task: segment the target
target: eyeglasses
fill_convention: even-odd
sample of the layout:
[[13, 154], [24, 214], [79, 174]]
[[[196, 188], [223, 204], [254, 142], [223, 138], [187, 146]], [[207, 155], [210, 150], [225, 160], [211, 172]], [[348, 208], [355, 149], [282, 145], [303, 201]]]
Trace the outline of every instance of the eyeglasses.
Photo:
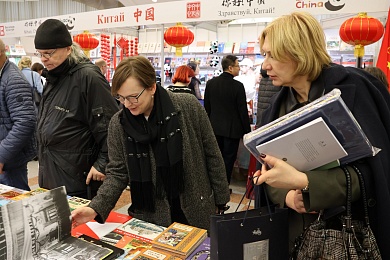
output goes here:
[[240, 67], [240, 65], [232, 65], [232, 67]]
[[116, 99], [123, 104], [125, 103], [125, 99], [126, 100], [131, 103], [133, 104], [134, 103], [138, 103], [138, 100], [139, 98], [145, 90], [147, 88], [144, 88], [137, 96], [133, 96], [131, 95], [124, 97], [118, 94], [115, 98]]
[[57, 49], [56, 49], [50, 53], [42, 53], [38, 52], [34, 53], [34, 55], [40, 58], [44, 57], [44, 58], [48, 59], [52, 57], [52, 56], [55, 52]]

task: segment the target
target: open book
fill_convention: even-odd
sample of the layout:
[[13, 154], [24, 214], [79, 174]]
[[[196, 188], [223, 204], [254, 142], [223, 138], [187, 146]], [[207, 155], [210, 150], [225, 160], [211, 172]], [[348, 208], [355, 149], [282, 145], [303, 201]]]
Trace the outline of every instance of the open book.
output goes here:
[[285, 161], [300, 171], [308, 171], [339, 159], [347, 155], [346, 151], [344, 149], [321, 117], [320, 117], [308, 123], [289, 132], [257, 146], [256, 147], [259, 152], [276, 157]]
[[[372, 145], [358, 123], [349, 109], [341, 98], [341, 90], [335, 89], [330, 92], [308, 104], [281, 117], [249, 133], [244, 135], [243, 140], [244, 144], [249, 151], [260, 161], [260, 153], [257, 149], [258, 146], [300, 127], [320, 117], [321, 117], [347, 153], [348, 154], [340, 159], [340, 164], [345, 164], [362, 158], [376, 155], [381, 150]], [[287, 149], [287, 146], [282, 147]]]
[[68, 204], [65, 187], [61, 187], [19, 200], [18, 200], [0, 207], [0, 234], [1, 238], [0, 243], [1, 259], [13, 260], [36, 259], [54, 259], [58, 260], [65, 259], [103, 259], [112, 253], [112, 250], [104, 248], [89, 242], [71, 236], [71, 227], [70, 210]]

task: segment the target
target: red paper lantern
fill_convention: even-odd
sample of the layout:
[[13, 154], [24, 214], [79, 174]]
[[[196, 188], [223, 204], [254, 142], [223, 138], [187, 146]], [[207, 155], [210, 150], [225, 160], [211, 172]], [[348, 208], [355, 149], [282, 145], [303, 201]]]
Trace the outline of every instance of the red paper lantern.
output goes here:
[[368, 17], [366, 13], [360, 13], [356, 16], [348, 19], [344, 22], [342, 24], [339, 31], [339, 34], [342, 40], [347, 43], [355, 46], [354, 55], [356, 57], [364, 57], [364, 46], [374, 43], [379, 40], [382, 36], [384, 32], [384, 28], [381, 22], [377, 19], [372, 17]]
[[88, 31], [85, 31], [81, 34], [79, 34], [73, 37], [73, 41], [79, 44], [83, 50], [85, 54], [89, 57], [89, 51], [96, 48], [99, 44], [99, 40], [95, 38], [94, 34], [89, 33]]
[[164, 34], [164, 40], [170, 45], [176, 47], [176, 56], [182, 56], [182, 47], [190, 45], [193, 42], [194, 38], [194, 34], [180, 23], [177, 23], [176, 26], [171, 27], [166, 30]]

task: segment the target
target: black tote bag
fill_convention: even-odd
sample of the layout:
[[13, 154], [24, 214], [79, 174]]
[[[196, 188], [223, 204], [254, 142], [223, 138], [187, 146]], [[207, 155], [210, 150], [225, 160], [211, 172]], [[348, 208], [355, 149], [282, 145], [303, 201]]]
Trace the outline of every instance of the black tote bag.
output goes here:
[[254, 259], [269, 260], [289, 259], [288, 224], [288, 209], [271, 206], [266, 207], [238, 212], [237, 212], [211, 216], [210, 239], [211, 259], [216, 260], [226, 260], [230, 259], [239, 260], [250, 260]]

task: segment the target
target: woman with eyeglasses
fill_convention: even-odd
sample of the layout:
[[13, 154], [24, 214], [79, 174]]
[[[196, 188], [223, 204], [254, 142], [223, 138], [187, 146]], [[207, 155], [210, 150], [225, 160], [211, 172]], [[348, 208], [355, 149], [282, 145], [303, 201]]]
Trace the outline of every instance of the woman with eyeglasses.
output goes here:
[[117, 103], [110, 93], [110, 86], [100, 71], [83, 53], [81, 49], [76, 43], [72, 43], [72, 38], [66, 27], [61, 21], [54, 19], [48, 19], [38, 27], [34, 41], [38, 56], [43, 64], [48, 70], [46, 78], [47, 82], [45, 86], [39, 108], [39, 116], [37, 130], [37, 134], [39, 150], [39, 171], [38, 175], [40, 188], [52, 189], [61, 186], [65, 186], [68, 195], [89, 199], [93, 197], [105, 177], [105, 169], [108, 159], [108, 154], [106, 142], [108, 123], [113, 114], [119, 110]]
[[114, 115], [110, 122], [108, 137], [109, 162], [106, 169], [106, 178], [95, 197], [87, 207], [77, 209], [72, 212], [73, 224], [76, 226], [94, 219], [99, 222], [103, 223], [126, 187], [130, 182], [131, 204], [128, 210], [129, 215], [142, 220], [168, 227], [172, 222], [176, 222], [209, 229], [210, 214], [224, 211], [230, 199], [229, 189], [224, 167], [224, 163], [209, 121], [206, 112], [194, 95], [190, 95], [186, 93], [173, 93], [156, 84], [155, 70], [147, 58], [140, 56], [134, 56], [122, 60], [116, 69], [113, 79], [111, 92], [125, 107]]

